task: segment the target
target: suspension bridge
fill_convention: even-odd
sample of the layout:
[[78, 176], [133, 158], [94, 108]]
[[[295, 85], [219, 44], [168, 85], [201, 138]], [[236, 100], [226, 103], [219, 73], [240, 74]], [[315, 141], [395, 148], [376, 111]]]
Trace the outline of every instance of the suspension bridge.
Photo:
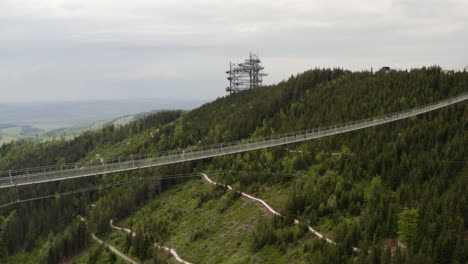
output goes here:
[[330, 126], [293, 132], [261, 138], [251, 138], [238, 141], [211, 145], [189, 147], [189, 148], [149, 154], [135, 155], [102, 160], [88, 164], [81, 163], [65, 164], [56, 165], [5, 171], [0, 171], [0, 188], [4, 188], [64, 180], [134, 170], [214, 157], [267, 148], [315, 139], [381, 125], [432, 111], [462, 102], [468, 99], [468, 91], [458, 95], [425, 105], [398, 112], [389, 113], [384, 115], [374, 117]]

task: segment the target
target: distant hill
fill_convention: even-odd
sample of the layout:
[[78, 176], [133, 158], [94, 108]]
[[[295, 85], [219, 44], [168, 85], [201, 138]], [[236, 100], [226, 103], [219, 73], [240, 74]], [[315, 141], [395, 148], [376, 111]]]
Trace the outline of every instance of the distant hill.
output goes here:
[[78, 124], [94, 122], [104, 120], [112, 120], [120, 117], [139, 113], [165, 109], [176, 109], [189, 110], [201, 105], [205, 101], [199, 100], [181, 100], [159, 99], [147, 99], [135, 100], [84, 101], [56, 102], [30, 102], [8, 103], [0, 103], [0, 124], [29, 125], [44, 129], [59, 128]]
[[60, 128], [51, 130], [44, 133], [45, 138], [64, 136], [67, 137], [73, 137], [78, 135], [85, 131], [93, 130], [97, 130], [102, 128], [107, 125], [113, 125], [117, 127], [123, 126], [141, 118], [148, 116], [150, 114], [158, 111], [154, 111], [152, 112], [147, 112], [139, 113], [131, 115], [128, 115], [111, 120], [105, 120], [87, 123], [79, 124], [68, 127]]
[[127, 124], [158, 110], [167, 109], [177, 109], [188, 110], [197, 107], [204, 102], [200, 100], [174, 100], [152, 99], [143, 99], [139, 100], [125, 100], [91, 101], [53, 102], [32, 102], [10, 103], [0, 103], [0, 141], [0, 145], [17, 140], [27, 140], [40, 141], [47, 140], [57, 137], [64, 137], [68, 139], [72, 138], [88, 130], [97, 130], [109, 124], [113, 124], [119, 126]]

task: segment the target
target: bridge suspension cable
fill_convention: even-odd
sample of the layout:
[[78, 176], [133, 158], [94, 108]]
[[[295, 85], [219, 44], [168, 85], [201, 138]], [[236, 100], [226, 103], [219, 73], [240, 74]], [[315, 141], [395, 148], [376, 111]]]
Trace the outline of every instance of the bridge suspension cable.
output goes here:
[[102, 189], [108, 188], [116, 186], [138, 182], [150, 180], [180, 179], [198, 177], [199, 177], [198, 173], [191, 173], [187, 174], [180, 174], [174, 175], [156, 176], [138, 177], [124, 180], [114, 181], [110, 183], [89, 186], [89, 187], [57, 193], [52, 194], [48, 195], [33, 197], [32, 198], [18, 199], [14, 201], [0, 205], [0, 209], [21, 203], [34, 201], [57, 197], [58, 196], [65, 196], [70, 195]]
[[165, 152], [130, 156], [103, 160], [100, 164], [95, 163], [87, 164], [80, 163], [49, 166], [6, 171], [0, 172], [0, 188], [4, 188], [84, 177], [140, 169], [220, 156], [300, 142], [343, 133], [380, 125], [411, 117], [462, 102], [468, 99], [468, 91], [458, 95], [425, 105], [398, 112], [389, 113], [384, 115], [330, 126], [293, 132], [261, 138], [251, 138], [238, 141], [204, 146], [197, 146], [179, 150], [174, 150]]
[[[18, 195], [17, 200], [6, 203], [0, 205], [0, 209], [11, 206], [16, 204], [40, 200], [51, 198], [55, 198], [58, 196], [64, 196], [76, 194], [102, 189], [128, 184], [150, 180], [158, 180], [179, 179], [183, 179], [199, 177], [201, 173], [195, 172], [193, 173], [180, 174], [166, 175], [158, 175], [142, 177], [138, 177], [129, 179], [115, 181], [108, 183], [96, 185], [92, 185], [88, 187], [72, 190], [57, 193], [46, 195], [20, 199]], [[245, 174], [268, 175], [274, 176], [293, 177], [304, 177], [307, 175], [293, 173], [283, 172], [275, 172], [253, 171], [225, 170], [215, 170], [213, 171], [207, 171], [205, 172], [211, 175], [236, 174]]]

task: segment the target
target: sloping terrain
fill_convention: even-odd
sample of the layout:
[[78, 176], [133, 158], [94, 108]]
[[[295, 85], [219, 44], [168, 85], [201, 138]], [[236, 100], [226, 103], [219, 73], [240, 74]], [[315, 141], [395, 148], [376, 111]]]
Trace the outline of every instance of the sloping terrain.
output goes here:
[[[92, 231], [141, 260], [156, 261], [151, 242], [157, 241], [177, 249], [181, 256], [195, 263], [372, 263], [462, 263], [467, 259], [468, 201], [467, 141], [466, 122], [468, 115], [466, 102], [406, 120], [309, 142], [139, 171], [10, 189], [0, 195], [1, 202], [76, 189], [92, 185], [153, 175], [174, 175], [196, 171], [212, 171], [215, 180], [264, 199], [282, 214], [284, 218], [273, 217], [252, 204], [224, 190], [204, 184], [199, 179], [187, 181], [183, 178], [148, 181], [30, 203], [23, 203], [2, 212], [1, 224], [0, 259], [32, 252], [39, 247], [49, 248], [48, 254], [62, 258], [75, 251], [63, 249], [63, 241], [72, 241], [69, 237], [44, 239], [50, 234], [63, 234], [77, 214], [88, 215]], [[410, 108], [468, 91], [468, 73], [442, 74], [438, 67], [409, 71], [392, 71], [387, 73], [351, 72], [340, 70], [312, 70], [270, 87], [264, 87], [224, 97], [186, 113], [176, 112], [159, 113], [119, 128], [109, 127], [82, 135], [70, 141], [60, 142], [8, 144], [0, 148], [0, 170], [96, 159], [96, 154], [104, 158], [141, 153], [149, 153], [191, 146], [230, 141], [330, 125]], [[124, 234], [110, 232], [109, 219], [120, 219], [120, 224], [138, 232], [143, 238], [128, 239]], [[337, 241], [337, 246], [326, 243], [305, 232], [307, 226], [294, 226], [294, 218], [310, 225]], [[100, 209], [88, 209], [92, 202]], [[358, 253], [353, 252], [352, 245], [361, 249]], [[36, 256], [46, 264], [47, 257]], [[395, 247], [397, 239], [403, 247]]]
[[[204, 183], [200, 179], [196, 179], [171, 189], [152, 201], [136, 213], [118, 224], [134, 230], [142, 230], [157, 237], [162, 236], [164, 244], [175, 249], [185, 259], [194, 263], [294, 263], [301, 259], [302, 248], [301, 244], [312, 236], [296, 227], [286, 227], [284, 232], [291, 232], [292, 238], [285, 244], [284, 249], [273, 247], [266, 247], [257, 253], [252, 250], [252, 235], [259, 219], [268, 219], [274, 217], [251, 202], [233, 196], [224, 189], [217, 189]], [[125, 235], [119, 235], [111, 234], [112, 241], [121, 248], [125, 248]]]

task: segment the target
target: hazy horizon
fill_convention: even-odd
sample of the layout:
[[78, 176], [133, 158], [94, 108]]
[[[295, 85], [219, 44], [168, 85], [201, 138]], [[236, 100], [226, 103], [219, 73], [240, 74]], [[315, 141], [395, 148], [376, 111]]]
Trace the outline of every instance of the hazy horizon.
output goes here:
[[178, 109], [185, 110], [189, 110], [199, 106], [207, 101], [205, 100], [191, 100], [131, 99], [120, 99], [118, 100], [87, 100], [65, 101], [43, 102], [36, 101], [32, 102], [6, 103], [0, 101], [0, 124], [29, 125], [48, 125], [53, 124], [57, 127], [100, 121], [107, 121], [125, 116], [148, 112], [164, 110], [174, 110]]
[[169, 102], [173, 101], [186, 102], [184, 101], [191, 102], [198, 102], [196, 101], [204, 102], [208, 102], [217, 98], [179, 98], [175, 97], [171, 98], [160, 98], [154, 97], [156, 98], [127, 98], [105, 99], [106, 98], [98, 99], [87, 98], [81, 99], [66, 99], [48, 100], [32, 99], [28, 101], [2, 101], [2, 98], [0, 98], [0, 104], [30, 104], [39, 103], [37, 104], [46, 103], [61, 103], [76, 102], [74, 103], [83, 102], [106, 102], [133, 101], [137, 102], [146, 101], [150, 102], [155, 101], [169, 101]]
[[0, 59], [1, 101], [56, 101], [97, 99], [154, 98], [212, 99], [226, 94], [226, 72], [230, 61], [237, 62], [247, 57], [249, 52], [258, 52], [269, 76], [263, 79], [265, 84], [274, 84], [294, 74], [313, 68], [340, 67], [352, 70], [378, 69], [383, 66], [405, 69], [436, 65], [450, 69], [462, 69], [468, 65], [468, 57], [465, 52], [468, 41], [468, 2], [460, 0], [440, 1], [363, 0], [356, 2], [337, 0], [322, 1], [290, 0], [269, 1], [259, 0], [218, 1], [212, 0], [181, 1], [158, 1], [136, 0], [132, 1], [28, 0], [2, 0], [0, 4]]

